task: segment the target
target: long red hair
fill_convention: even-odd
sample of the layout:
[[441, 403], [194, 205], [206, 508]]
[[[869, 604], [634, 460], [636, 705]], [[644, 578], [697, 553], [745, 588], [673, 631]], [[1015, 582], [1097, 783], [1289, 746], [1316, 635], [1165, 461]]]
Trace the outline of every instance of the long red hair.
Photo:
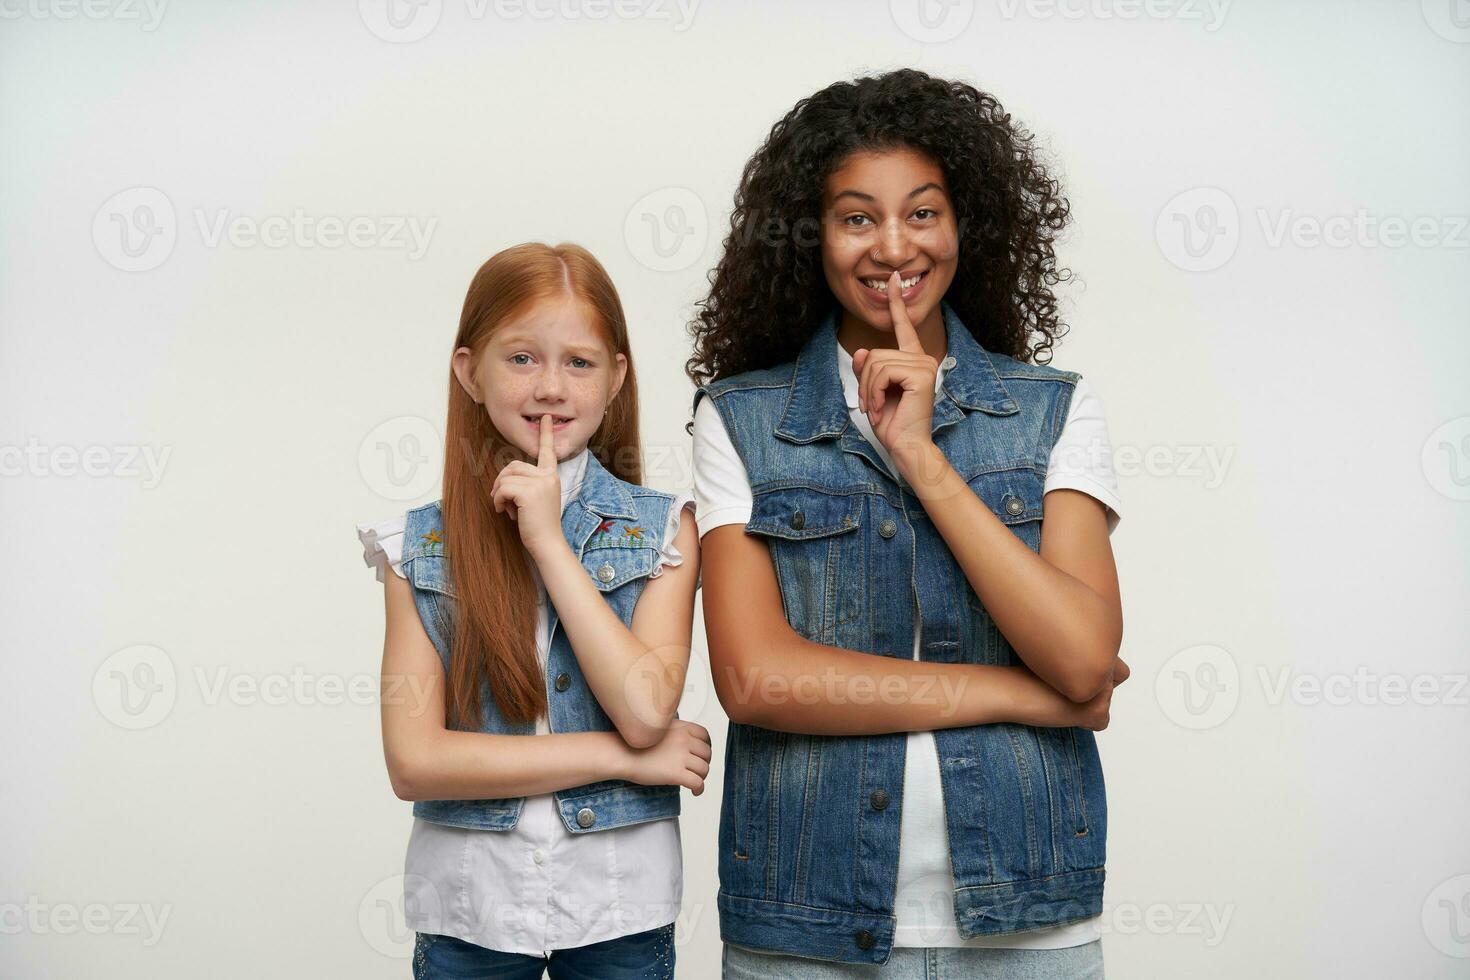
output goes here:
[[[533, 722], [545, 709], [545, 681], [535, 653], [536, 589], [529, 558], [511, 518], [495, 511], [490, 491], [502, 465], [522, 455], [495, 429], [486, 410], [465, 392], [450, 370], [442, 503], [447, 559], [457, 594], [446, 701], [450, 726], [478, 731], [483, 712], [482, 687], [488, 686], [503, 719], [514, 724]], [[636, 379], [623, 308], [607, 271], [587, 250], [574, 244], [526, 243], [498, 252], [478, 269], [468, 289], [454, 346], [481, 352], [492, 333], [543, 300], [574, 296], [589, 308], [610, 352], [627, 356], [626, 378], [588, 446], [610, 472], [629, 483], [642, 483]]]

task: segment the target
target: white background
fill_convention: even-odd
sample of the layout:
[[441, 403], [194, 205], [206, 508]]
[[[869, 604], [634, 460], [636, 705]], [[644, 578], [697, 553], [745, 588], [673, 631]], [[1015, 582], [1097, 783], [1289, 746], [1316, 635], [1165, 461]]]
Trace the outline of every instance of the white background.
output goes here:
[[[352, 526], [436, 497], [449, 348], [470, 275], [494, 251], [525, 240], [581, 242], [602, 259], [621, 291], [633, 332], [650, 484], [688, 486], [686, 322], [717, 254], [740, 167], [796, 99], [853, 74], [910, 65], [975, 82], [1040, 135], [1076, 215], [1060, 257], [1079, 277], [1064, 293], [1071, 331], [1052, 363], [1087, 375], [1106, 402], [1126, 510], [1116, 538], [1131, 666], [1103, 744], [1111, 820], [1104, 944], [1110, 977], [1459, 977], [1470, 971], [1466, 646], [1470, 540], [1469, 233], [1470, 11], [1444, 3], [1131, 3], [1126, 0], [932, 5], [926, 29], [912, 2], [629, 4], [622, 15], [569, 0], [497, 8], [433, 0], [392, 22], [379, 2], [65, 6], [60, 0], [2, 0], [0, 25], [0, 540], [4, 545], [0, 679], [0, 975], [22, 977], [408, 977], [410, 941], [394, 908], [411, 813], [388, 789], [373, 698], [381, 648], [381, 590], [362, 563]], [[680, 976], [716, 976], [718, 765], [708, 792], [684, 805], [686, 899], [678, 930]], [[682, 712], [708, 725], [722, 760], [725, 719], [702, 674]], [[263, 245], [241, 231], [300, 213], [309, 229]], [[368, 241], [330, 247], [314, 229], [366, 217]], [[392, 218], [431, 229], [425, 250], [392, 233]]]

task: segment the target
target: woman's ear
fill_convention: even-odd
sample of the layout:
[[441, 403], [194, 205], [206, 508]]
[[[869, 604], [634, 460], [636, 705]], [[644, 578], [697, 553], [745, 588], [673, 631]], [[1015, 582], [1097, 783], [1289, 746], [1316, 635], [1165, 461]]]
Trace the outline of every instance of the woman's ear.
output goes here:
[[455, 350], [452, 357], [452, 369], [458, 382], [467, 394], [479, 405], [480, 399], [474, 377], [475, 353], [471, 347], [460, 347]]
[[620, 391], [626, 377], [628, 363], [626, 355], [620, 352], [616, 356], [615, 379], [608, 400], [609, 407]]

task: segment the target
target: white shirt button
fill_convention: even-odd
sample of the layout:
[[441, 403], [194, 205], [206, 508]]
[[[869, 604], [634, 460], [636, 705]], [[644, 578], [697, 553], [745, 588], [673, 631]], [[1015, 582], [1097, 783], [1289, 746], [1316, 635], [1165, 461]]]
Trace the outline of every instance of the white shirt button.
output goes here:
[[533, 850], [532, 856], [535, 863], [539, 865], [545, 862], [545, 854], [543, 850], [539, 848]]

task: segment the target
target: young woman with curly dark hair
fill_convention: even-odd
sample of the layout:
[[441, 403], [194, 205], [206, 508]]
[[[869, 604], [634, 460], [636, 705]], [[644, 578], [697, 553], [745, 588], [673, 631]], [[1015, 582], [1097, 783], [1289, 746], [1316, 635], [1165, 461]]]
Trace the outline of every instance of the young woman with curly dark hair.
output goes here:
[[1078, 374], [1045, 364], [1062, 329], [1051, 287], [1062, 280], [1051, 241], [1068, 219], [1068, 206], [1025, 133], [991, 96], [963, 83], [906, 70], [834, 84], [795, 104], [745, 167], [711, 291], [693, 324], [695, 482], [706, 628], [716, 691], [730, 717], [719, 843], [719, 910], [726, 977], [867, 977], [877, 963], [889, 977], [1098, 977], [1107, 809], [1094, 732], [1106, 726], [1113, 686], [1123, 680], [1121, 601], [1109, 540], [1120, 507], [1101, 401]]

